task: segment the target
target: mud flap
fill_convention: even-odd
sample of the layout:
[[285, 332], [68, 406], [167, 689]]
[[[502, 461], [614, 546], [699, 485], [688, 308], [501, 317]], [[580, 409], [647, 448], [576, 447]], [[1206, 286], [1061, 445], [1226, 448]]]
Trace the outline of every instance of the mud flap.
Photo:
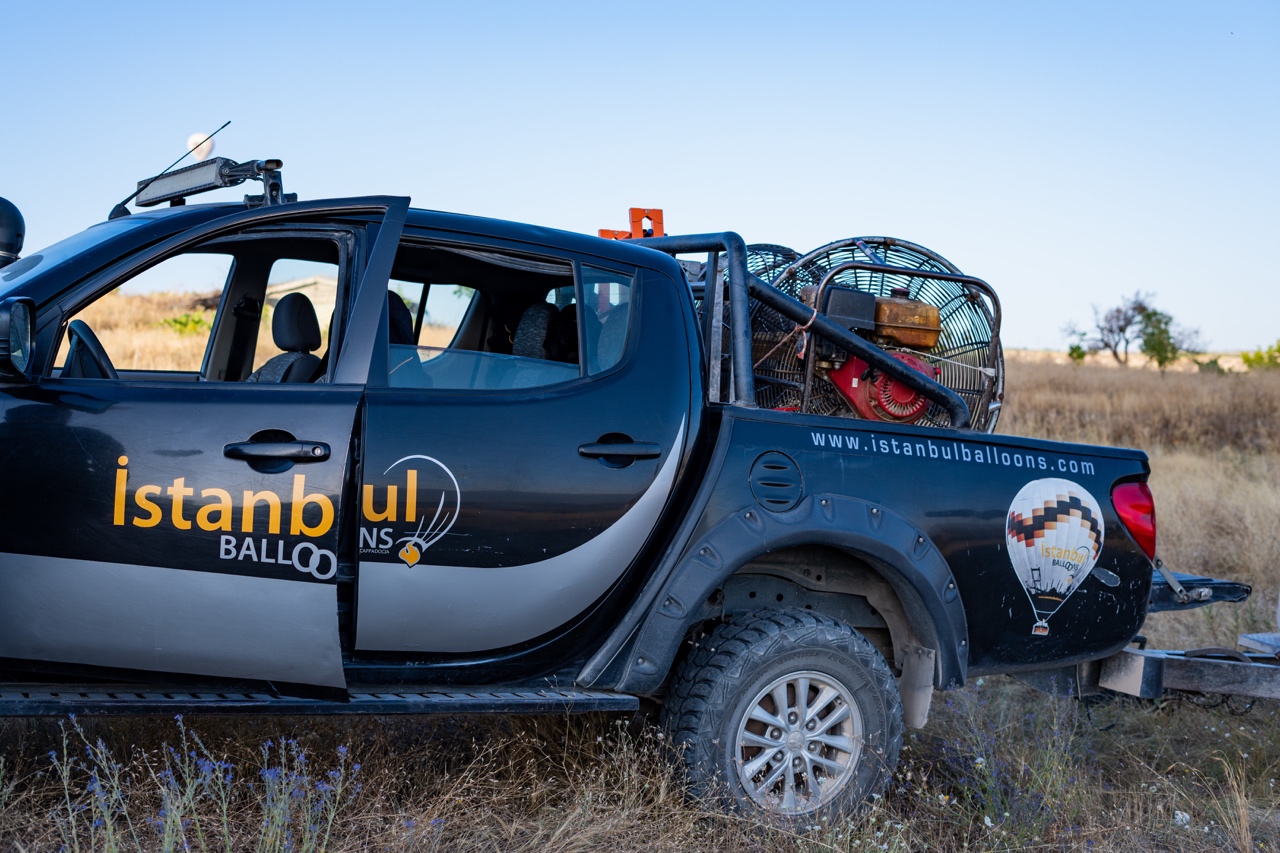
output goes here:
[[904, 649], [901, 676], [898, 680], [898, 687], [903, 709], [904, 724], [913, 728], [922, 728], [927, 722], [931, 704], [936, 666], [935, 650], [918, 646], [909, 646]]

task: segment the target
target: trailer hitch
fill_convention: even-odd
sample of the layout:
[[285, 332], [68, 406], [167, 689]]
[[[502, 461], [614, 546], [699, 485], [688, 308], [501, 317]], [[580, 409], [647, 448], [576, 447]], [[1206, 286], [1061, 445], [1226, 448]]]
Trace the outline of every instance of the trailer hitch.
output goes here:
[[1206, 587], [1193, 588], [1189, 591], [1181, 585], [1176, 576], [1157, 555], [1154, 562], [1155, 567], [1163, 577], [1177, 601], [1181, 604], [1186, 604], [1196, 601], [1208, 601], [1212, 596], [1211, 590]]

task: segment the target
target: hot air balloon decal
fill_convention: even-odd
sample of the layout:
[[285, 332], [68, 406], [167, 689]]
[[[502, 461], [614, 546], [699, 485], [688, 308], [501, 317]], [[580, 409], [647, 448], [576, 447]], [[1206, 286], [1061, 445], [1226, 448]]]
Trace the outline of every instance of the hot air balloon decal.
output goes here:
[[411, 455], [398, 460], [387, 469], [384, 475], [406, 462], [413, 464], [409, 482], [416, 493], [414, 497], [415, 506], [422, 506], [433, 515], [422, 514], [416, 531], [397, 540], [397, 544], [404, 543], [396, 555], [409, 568], [416, 566], [428, 548], [447, 534], [457, 519], [461, 502], [461, 492], [456, 478], [446, 465], [431, 457], [423, 455]]
[[1100, 506], [1088, 491], [1074, 482], [1057, 478], [1045, 478], [1028, 483], [1018, 492], [1009, 509], [1006, 534], [1011, 562], [1037, 617], [1031, 633], [1042, 637], [1049, 633], [1048, 620], [1076, 590], [1093, 569], [1102, 550], [1104, 531]]

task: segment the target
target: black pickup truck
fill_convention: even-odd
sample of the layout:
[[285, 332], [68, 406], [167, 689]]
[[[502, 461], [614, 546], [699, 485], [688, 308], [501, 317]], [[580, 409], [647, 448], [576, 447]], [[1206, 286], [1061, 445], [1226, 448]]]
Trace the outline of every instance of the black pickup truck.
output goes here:
[[[0, 297], [0, 714], [549, 712], [634, 709], [656, 699], [698, 789], [781, 815], [848, 810], [884, 788], [896, 764], [904, 725], [924, 725], [933, 690], [959, 687], [976, 675], [1057, 669], [1108, 656], [1131, 642], [1147, 614], [1155, 553], [1154, 514], [1144, 453], [989, 434], [1000, 402], [998, 339], [968, 348], [977, 385], [939, 381], [966, 356], [946, 353], [948, 312], [970, 310], [996, 328], [998, 305], [983, 284], [941, 264], [905, 270], [885, 254], [902, 241], [849, 242], [867, 255], [821, 277], [791, 261], [763, 280], [765, 249], [748, 249], [734, 233], [616, 240], [419, 209], [397, 196], [297, 201], [280, 193], [278, 162], [255, 163], [267, 191], [242, 203], [184, 204], [201, 187], [174, 177], [139, 202], [171, 206], [115, 217], [20, 260], [10, 227]], [[181, 322], [198, 355], [180, 370], [143, 358], [112, 330], [121, 293], [148, 275], [217, 264], [221, 291]], [[926, 287], [950, 287], [960, 306], [927, 309]], [[332, 274], [279, 282], [288, 265]]]

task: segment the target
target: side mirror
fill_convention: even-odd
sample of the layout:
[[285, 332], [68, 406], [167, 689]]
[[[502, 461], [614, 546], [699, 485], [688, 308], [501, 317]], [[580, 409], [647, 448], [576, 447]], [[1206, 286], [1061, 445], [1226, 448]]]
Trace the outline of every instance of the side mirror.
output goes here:
[[30, 372], [33, 362], [33, 320], [35, 305], [32, 299], [24, 297], [11, 297], [0, 302], [0, 382], [31, 382]]

